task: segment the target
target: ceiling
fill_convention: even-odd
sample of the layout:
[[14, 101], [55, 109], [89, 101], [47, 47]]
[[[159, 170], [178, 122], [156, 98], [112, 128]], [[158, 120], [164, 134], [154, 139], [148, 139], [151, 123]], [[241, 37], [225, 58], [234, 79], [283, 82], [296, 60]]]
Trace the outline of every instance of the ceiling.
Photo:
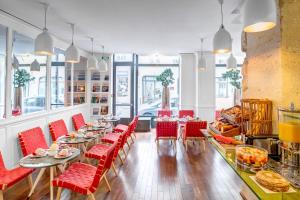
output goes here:
[[[212, 50], [212, 39], [220, 24], [220, 7], [217, 0], [47, 0], [50, 5], [48, 16], [48, 27], [49, 31], [59, 38], [70, 43], [71, 29], [66, 23], [72, 22], [76, 24], [75, 32], [75, 44], [81, 48], [90, 51], [92, 46], [87, 36], [95, 37], [95, 48], [97, 52], [101, 52], [101, 44], [105, 45], [106, 52], [149, 54], [153, 53], [172, 54], [190, 52], [194, 52], [200, 49], [200, 37], [206, 38], [204, 42], [204, 50]], [[0, 8], [37, 26], [43, 27], [43, 9], [38, 0], [0, 0]], [[234, 41], [233, 50], [236, 56], [241, 55], [240, 41], [242, 25], [239, 21], [240, 15], [230, 13], [244, 0], [224, 0], [224, 25], [230, 32]]]

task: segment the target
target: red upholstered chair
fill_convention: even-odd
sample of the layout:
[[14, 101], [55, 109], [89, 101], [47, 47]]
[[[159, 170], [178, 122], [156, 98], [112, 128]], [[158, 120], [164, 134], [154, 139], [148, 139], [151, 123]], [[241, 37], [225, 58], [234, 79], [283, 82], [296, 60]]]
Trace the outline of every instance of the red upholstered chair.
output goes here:
[[173, 121], [158, 121], [156, 127], [156, 140], [155, 138], [158, 147], [159, 143], [159, 140], [163, 139], [172, 140], [174, 143], [174, 148], [176, 148], [177, 133], [178, 129], [178, 123]]
[[85, 155], [87, 158], [91, 158], [99, 160], [103, 155], [103, 154], [107, 153], [107, 160], [105, 166], [105, 170], [110, 170], [111, 168], [112, 167], [116, 175], [118, 175], [114, 165], [114, 163], [113, 163], [117, 156], [120, 148], [121, 140], [121, 135], [119, 135], [118, 140], [111, 144], [109, 143], [105, 143], [107, 144], [102, 143], [94, 145], [91, 149], [86, 152]]
[[50, 134], [51, 132], [52, 141], [55, 141], [60, 137], [68, 134], [68, 131], [66, 126], [64, 120], [61, 119], [50, 123], [49, 126]]
[[205, 149], [205, 138], [201, 130], [202, 129], [206, 129], [207, 127], [207, 122], [205, 121], [188, 121], [185, 126], [183, 130], [183, 140], [185, 147], [186, 151], [187, 150], [188, 140], [197, 140], [202, 141], [204, 151]]
[[158, 117], [165, 117], [163, 116], [171, 117], [172, 113], [172, 111], [170, 110], [158, 110]]
[[18, 137], [23, 155], [24, 156], [31, 154], [38, 148], [48, 149], [49, 147], [47, 143], [44, 135], [41, 128], [40, 127], [36, 127], [19, 133]]
[[108, 151], [103, 153], [100, 159], [99, 157], [99, 162], [97, 167], [88, 164], [77, 162], [72, 164], [71, 166], [55, 179], [52, 181], [53, 186], [58, 187], [57, 198], [55, 199], [60, 199], [61, 193], [63, 188], [69, 189], [74, 192], [80, 193], [84, 195], [88, 195], [88, 198], [96, 200], [93, 194], [97, 189], [101, 180], [104, 179], [110, 192], [111, 189], [108, 183], [107, 179], [105, 175], [106, 172], [105, 167], [107, 161], [107, 157]]
[[82, 114], [83, 113], [80, 113], [72, 116], [72, 120], [74, 128], [76, 131], [80, 129], [81, 128], [86, 125], [84, 118]]
[[124, 155], [126, 160], [127, 155], [125, 151], [124, 146], [127, 140], [128, 134], [129, 129], [127, 127], [127, 130], [121, 133], [115, 132], [107, 133], [105, 136], [101, 138], [101, 141], [104, 142], [112, 144], [116, 142], [116, 141], [120, 139], [121, 140], [120, 145], [119, 151], [117, 153], [114, 157], [114, 161], [115, 160], [117, 156], [118, 156], [122, 164], [124, 164], [124, 162], [120, 154], [120, 151], [121, 149]]
[[194, 117], [194, 111], [192, 110], [179, 110], [179, 118], [183, 118], [189, 116], [190, 117]]
[[11, 170], [6, 169], [1, 152], [0, 153], [0, 195], [0, 199], [3, 200], [3, 192], [20, 181], [27, 177], [29, 182], [30, 188], [32, 187], [32, 179], [31, 174], [33, 171], [32, 169], [17, 167]]

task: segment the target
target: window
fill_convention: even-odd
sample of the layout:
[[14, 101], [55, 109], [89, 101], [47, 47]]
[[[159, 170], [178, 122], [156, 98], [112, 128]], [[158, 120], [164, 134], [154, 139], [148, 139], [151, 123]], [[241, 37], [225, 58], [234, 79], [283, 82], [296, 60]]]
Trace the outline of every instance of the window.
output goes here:
[[[139, 62], [138, 91], [138, 114], [141, 116], [157, 116], [157, 110], [161, 109], [161, 104], [162, 92], [163, 88], [160, 82], [157, 81], [156, 78], [159, 75], [166, 69], [171, 69], [173, 73], [173, 76], [175, 80], [173, 84], [169, 86], [170, 90], [170, 107], [175, 115], [179, 107], [179, 68], [178, 63], [179, 59], [178, 56], [159, 56], [159, 60], [153, 60], [153, 56], [139, 56]], [[145, 63], [150, 62], [152, 63]], [[163, 63], [165, 64], [158, 64]]]
[[1, 25], [0, 26], [0, 119], [4, 118], [5, 104], [5, 85], [6, 67], [6, 36], [7, 28]]
[[65, 101], [64, 97], [65, 91], [65, 65], [64, 60], [65, 62], [64, 52], [63, 50], [56, 48], [54, 48], [54, 53], [56, 53], [52, 56], [51, 73], [51, 109], [53, 109], [66, 106], [65, 105]]
[[[13, 53], [12, 57], [13, 59], [12, 82], [13, 86], [12, 91], [12, 115], [15, 116], [45, 110], [46, 81], [46, 56], [36, 56], [33, 54], [34, 50], [34, 40], [28, 37], [17, 32], [13, 32]], [[36, 67], [32, 67], [34, 63], [37, 63]]]

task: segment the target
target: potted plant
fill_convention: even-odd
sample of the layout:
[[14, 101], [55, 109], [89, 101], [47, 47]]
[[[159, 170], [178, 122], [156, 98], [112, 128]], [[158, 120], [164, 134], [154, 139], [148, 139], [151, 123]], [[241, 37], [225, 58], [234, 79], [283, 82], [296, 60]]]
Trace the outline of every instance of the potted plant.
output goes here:
[[164, 70], [160, 75], [156, 77], [156, 80], [160, 82], [161, 82], [162, 86], [163, 86], [162, 97], [162, 109], [170, 109], [170, 96], [169, 85], [174, 83], [175, 78], [174, 80], [172, 69], [171, 71], [170, 67], [169, 69]]
[[14, 86], [14, 110], [20, 110], [21, 112], [22, 104], [22, 91], [23, 87], [25, 87], [29, 82], [34, 80], [35, 78], [30, 75], [25, 69], [17, 69], [14, 73], [14, 78], [13, 82]]
[[232, 69], [228, 71], [227, 72], [222, 74], [222, 77], [225, 79], [229, 80], [231, 85], [234, 87], [234, 105], [238, 105], [240, 104], [241, 96], [241, 80], [242, 78], [240, 74], [240, 70], [234, 69]]

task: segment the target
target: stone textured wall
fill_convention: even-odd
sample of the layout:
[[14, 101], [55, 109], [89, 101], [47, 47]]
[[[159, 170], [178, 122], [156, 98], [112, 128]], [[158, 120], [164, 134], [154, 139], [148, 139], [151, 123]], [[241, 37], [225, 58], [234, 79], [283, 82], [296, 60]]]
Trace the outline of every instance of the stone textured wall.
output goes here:
[[277, 126], [277, 107], [287, 107], [291, 102], [295, 103], [296, 107], [300, 109], [300, 0], [279, 0], [278, 5], [278, 24], [274, 29], [259, 33], [250, 33], [246, 34], [246, 59], [244, 64], [243, 73], [244, 77], [243, 84], [243, 98], [267, 98], [273, 101], [273, 127], [274, 133], [278, 133]]

